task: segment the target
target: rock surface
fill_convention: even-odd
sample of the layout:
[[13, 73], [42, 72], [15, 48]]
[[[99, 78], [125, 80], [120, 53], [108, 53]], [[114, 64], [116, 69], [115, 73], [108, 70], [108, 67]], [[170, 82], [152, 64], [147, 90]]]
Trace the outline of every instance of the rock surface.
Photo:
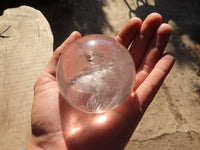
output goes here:
[[8, 150], [19, 149], [26, 146], [27, 141], [30, 134], [30, 125], [31, 107], [33, 99], [33, 86], [36, 79], [42, 71], [50, 57], [53, 51], [53, 37], [48, 23], [44, 16], [38, 11], [30, 7], [22, 6], [24, 7], [15, 8], [6, 10], [2, 16], [0, 16], [0, 31], [1, 35], [0, 40], [0, 104], [0, 136], [1, 134], [0, 143], [0, 149]]

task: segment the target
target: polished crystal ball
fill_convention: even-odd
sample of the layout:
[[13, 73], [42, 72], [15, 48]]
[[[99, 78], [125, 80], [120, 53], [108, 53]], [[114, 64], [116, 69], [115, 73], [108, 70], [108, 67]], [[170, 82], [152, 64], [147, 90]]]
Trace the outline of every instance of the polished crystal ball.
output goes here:
[[56, 76], [60, 92], [66, 101], [75, 108], [81, 111], [91, 113], [101, 113], [115, 108], [124, 101], [128, 98], [132, 90], [135, 79], [135, 68], [134, 63], [130, 54], [126, 48], [112, 38], [102, 35], [97, 35], [95, 34], [82, 37], [78, 39], [68, 46], [61, 56], [58, 63]]

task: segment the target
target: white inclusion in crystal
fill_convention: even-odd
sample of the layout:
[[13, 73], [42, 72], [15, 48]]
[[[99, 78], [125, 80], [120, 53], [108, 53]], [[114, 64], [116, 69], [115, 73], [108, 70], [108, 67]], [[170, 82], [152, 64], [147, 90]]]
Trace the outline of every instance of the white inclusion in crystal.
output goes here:
[[95, 93], [104, 88], [105, 88], [106, 84], [104, 81], [104, 78], [106, 78], [106, 76], [109, 76], [109, 72], [111, 72], [112, 68], [111, 66], [107, 68], [103, 68], [98, 70], [95, 68], [95, 71], [92, 72], [92, 70], [88, 75], [87, 73], [80, 76], [73, 81], [74, 86], [76, 86], [78, 92], [87, 93]]

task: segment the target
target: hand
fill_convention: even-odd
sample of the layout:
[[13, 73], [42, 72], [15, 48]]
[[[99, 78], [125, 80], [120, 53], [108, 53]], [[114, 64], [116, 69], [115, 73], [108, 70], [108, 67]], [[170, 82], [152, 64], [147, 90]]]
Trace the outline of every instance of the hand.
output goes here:
[[136, 82], [135, 86], [129, 98], [117, 108], [106, 113], [93, 115], [80, 112], [69, 106], [60, 94], [56, 80], [56, 66], [61, 54], [66, 47], [75, 40], [81, 37], [80, 33], [74, 31], [59, 48], [57, 48], [48, 64], [36, 82], [34, 89], [34, 99], [32, 111], [31, 126], [32, 124], [32, 134], [27, 147], [28, 150], [34, 149], [61, 150], [103, 150], [116, 150], [124, 148], [135, 129], [141, 118], [157, 92], [173, 65], [175, 60], [173, 56], [169, 54], [163, 54], [163, 51], [168, 41], [172, 28], [167, 24], [161, 24], [162, 18], [159, 14], [153, 13], [148, 16], [143, 22], [143, 24], [139, 18], [132, 18], [123, 26], [116, 37], [116, 40], [128, 48], [134, 60], [137, 69]]

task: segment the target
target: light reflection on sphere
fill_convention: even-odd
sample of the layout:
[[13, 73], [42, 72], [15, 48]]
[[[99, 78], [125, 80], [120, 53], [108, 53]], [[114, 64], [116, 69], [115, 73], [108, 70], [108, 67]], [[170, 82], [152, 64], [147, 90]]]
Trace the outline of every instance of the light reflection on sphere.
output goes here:
[[57, 72], [56, 76], [60, 92], [66, 101], [74, 107], [79, 110], [84, 112], [93, 113], [101, 113], [115, 108], [124, 101], [125, 101], [130, 94], [132, 90], [135, 79], [135, 67], [132, 58], [129, 53], [127, 49], [113, 39], [109, 37], [102, 35], [96, 35], [90, 35], [80, 38], [68, 46], [60, 58], [57, 68]]

